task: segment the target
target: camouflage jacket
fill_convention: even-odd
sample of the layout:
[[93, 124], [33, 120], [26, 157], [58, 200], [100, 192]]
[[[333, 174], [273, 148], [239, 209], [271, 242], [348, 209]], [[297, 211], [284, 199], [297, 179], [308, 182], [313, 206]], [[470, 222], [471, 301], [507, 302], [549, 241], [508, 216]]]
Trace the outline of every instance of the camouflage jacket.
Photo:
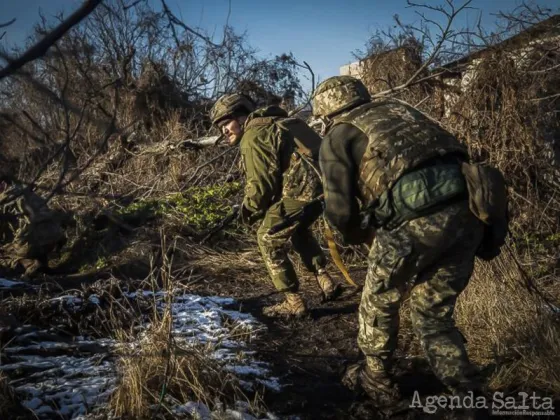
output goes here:
[[361, 161], [359, 171], [359, 184], [360, 194], [366, 205], [375, 202], [386, 191], [392, 188], [396, 181], [404, 174], [431, 159], [451, 154], [461, 155], [468, 159], [467, 149], [455, 137], [412, 106], [393, 100], [382, 100], [364, 104], [334, 118], [334, 125], [341, 123], [347, 123], [355, 126], [365, 133], [368, 139], [368, 143]]
[[[64, 235], [63, 231], [59, 223], [55, 219], [54, 214], [48, 207], [43, 198], [22, 186], [17, 184], [13, 184], [0, 193], [0, 201], [2, 208], [3, 221], [8, 223], [2, 223], [2, 240], [8, 239], [7, 232], [8, 227], [12, 232], [14, 245], [19, 248], [28, 248], [32, 246], [33, 250], [51, 246], [61, 240]], [[4, 244], [10, 248], [11, 244]]]
[[[382, 101], [363, 105], [337, 117], [323, 141], [320, 152], [320, 162], [325, 193], [325, 217], [341, 234], [346, 242], [353, 244], [360, 243], [370, 236], [370, 231], [361, 229], [360, 211], [369, 205], [379, 203], [378, 199], [383, 198], [385, 192], [391, 189], [403, 174], [413, 171], [441, 156], [454, 155], [466, 155], [466, 149], [449, 133], [412, 108], [390, 101]], [[421, 193], [415, 190], [410, 194]], [[426, 185], [429, 191], [432, 185]]]
[[320, 178], [306, 161], [297, 154], [293, 135], [286, 129], [275, 123], [275, 120], [287, 118], [288, 114], [281, 108], [274, 106], [270, 106], [255, 111], [249, 115], [244, 125], [244, 133], [240, 143], [241, 157], [246, 179], [245, 196], [243, 202], [243, 206], [256, 217], [263, 214], [274, 203], [284, 198], [290, 198], [301, 201], [308, 201], [320, 194], [321, 188]]

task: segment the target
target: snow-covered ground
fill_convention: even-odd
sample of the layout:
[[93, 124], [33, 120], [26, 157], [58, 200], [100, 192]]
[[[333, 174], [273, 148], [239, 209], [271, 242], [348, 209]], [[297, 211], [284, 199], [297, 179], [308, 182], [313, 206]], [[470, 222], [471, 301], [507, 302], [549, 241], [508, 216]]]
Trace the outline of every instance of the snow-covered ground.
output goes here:
[[[8, 374], [16, 391], [23, 399], [23, 404], [41, 418], [63, 417], [68, 419], [87, 418], [87, 413], [104, 406], [116, 386], [117, 374], [112, 352], [119, 343], [111, 339], [95, 340], [84, 337], [77, 337], [73, 340], [58, 338], [52, 331], [40, 330], [30, 325], [17, 330], [18, 335], [12, 344], [3, 350], [10, 360], [9, 364], [0, 365], [0, 369]], [[236, 303], [234, 299], [218, 297], [204, 297], [188, 294], [174, 294], [171, 303], [174, 336], [181, 345], [206, 344], [213, 350], [209, 356], [223, 364], [224, 369], [235, 373], [244, 388], [249, 390], [259, 383], [273, 391], [279, 391], [281, 387], [278, 379], [271, 376], [268, 364], [259, 361], [245, 340], [255, 337], [266, 328], [249, 314], [230, 309]], [[212, 415], [211, 409], [199, 402], [178, 402], [172, 409], [178, 418], [191, 418], [210, 419]], [[98, 296], [90, 296], [86, 299], [80, 296], [67, 295], [56, 298], [68, 311], [79, 311], [86, 305], [101, 305]], [[253, 419], [244, 403], [240, 402], [237, 407], [217, 407], [222, 416], [234, 419]], [[155, 299], [159, 311], [166, 307], [166, 293], [146, 292], [125, 293], [125, 299]], [[13, 287], [9, 281], [0, 282], [0, 287]], [[264, 418], [275, 419], [270, 413]], [[143, 339], [140, 333], [139, 340]]]

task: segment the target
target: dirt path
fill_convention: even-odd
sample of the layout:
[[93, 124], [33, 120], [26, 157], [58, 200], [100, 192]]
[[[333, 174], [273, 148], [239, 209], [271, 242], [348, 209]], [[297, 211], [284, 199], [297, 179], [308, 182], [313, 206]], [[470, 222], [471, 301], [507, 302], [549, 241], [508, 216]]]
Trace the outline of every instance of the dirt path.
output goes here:
[[[242, 310], [247, 311], [267, 325], [268, 331], [254, 345], [261, 358], [274, 365], [274, 374], [284, 386], [282, 393], [266, 395], [265, 401], [270, 410], [283, 418], [292, 415], [305, 419], [363, 419], [386, 418], [400, 419], [423, 418], [411, 410], [391, 415], [385, 415], [376, 410], [366, 399], [359, 399], [341, 384], [341, 378], [347, 365], [357, 360], [360, 356], [356, 341], [358, 329], [358, 310], [361, 293], [346, 284], [344, 294], [335, 302], [322, 303], [318, 290], [311, 277], [302, 278], [302, 289], [306, 296], [311, 310], [309, 316], [296, 320], [286, 320], [270, 319], [262, 316], [262, 307], [279, 301], [282, 297], [274, 292], [273, 287], [261, 279], [224, 279], [198, 286], [197, 293], [219, 294], [232, 296], [239, 301]], [[422, 389], [425, 393], [442, 392], [435, 378], [423, 373], [401, 377], [403, 392], [411, 397], [414, 389]], [[354, 270], [351, 274], [358, 284], [363, 285], [366, 270]]]

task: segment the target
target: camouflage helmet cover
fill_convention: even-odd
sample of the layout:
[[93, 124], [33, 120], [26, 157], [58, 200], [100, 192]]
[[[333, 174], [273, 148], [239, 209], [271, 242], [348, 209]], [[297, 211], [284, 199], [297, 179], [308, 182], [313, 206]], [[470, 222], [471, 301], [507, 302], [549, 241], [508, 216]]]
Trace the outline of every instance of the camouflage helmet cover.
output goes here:
[[361, 104], [370, 101], [371, 97], [366, 87], [360, 80], [350, 76], [334, 76], [320, 83], [313, 95], [313, 115], [317, 117], [330, 117], [339, 112]]
[[221, 97], [215, 103], [210, 112], [210, 117], [213, 124], [217, 124], [221, 120], [231, 115], [235, 112], [244, 109], [246, 109], [248, 113], [254, 112], [255, 107], [252, 101], [246, 96], [237, 93], [233, 94], [228, 94]]

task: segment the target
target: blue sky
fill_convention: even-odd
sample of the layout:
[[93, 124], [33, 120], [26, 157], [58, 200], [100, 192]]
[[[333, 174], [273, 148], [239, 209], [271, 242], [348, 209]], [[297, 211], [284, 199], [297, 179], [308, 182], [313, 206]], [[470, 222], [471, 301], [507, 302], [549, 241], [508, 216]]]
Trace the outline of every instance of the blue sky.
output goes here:
[[[250, 43], [264, 56], [274, 55], [292, 51], [298, 60], [308, 62], [320, 80], [338, 74], [341, 66], [353, 61], [352, 52], [363, 48], [370, 35], [377, 29], [384, 29], [393, 23], [392, 16], [397, 13], [406, 23], [418, 19], [412, 10], [407, 8], [406, 0], [294, 0], [270, 1], [231, 0], [231, 13], [228, 22], [239, 32], [247, 31]], [[0, 23], [17, 17], [16, 23], [6, 29], [7, 33], [1, 43], [8, 45], [21, 42], [38, 19], [40, 10], [48, 17], [63, 9], [67, 14], [81, 3], [75, 0], [9, 0], [0, 2]], [[168, 0], [169, 6], [189, 25], [216, 32], [219, 41], [220, 30], [226, 21], [230, 4], [228, 0]], [[496, 19], [490, 15], [501, 10], [508, 11], [520, 4], [521, 0], [474, 0], [471, 5], [479, 10], [471, 11], [457, 23], [461, 25], [474, 22], [481, 11], [484, 21], [489, 25]], [[558, 0], [535, 0], [536, 4], [554, 9], [558, 14]], [[148, 0], [159, 8], [160, 0]], [[439, 4], [437, 0], [428, 0], [428, 4]]]

